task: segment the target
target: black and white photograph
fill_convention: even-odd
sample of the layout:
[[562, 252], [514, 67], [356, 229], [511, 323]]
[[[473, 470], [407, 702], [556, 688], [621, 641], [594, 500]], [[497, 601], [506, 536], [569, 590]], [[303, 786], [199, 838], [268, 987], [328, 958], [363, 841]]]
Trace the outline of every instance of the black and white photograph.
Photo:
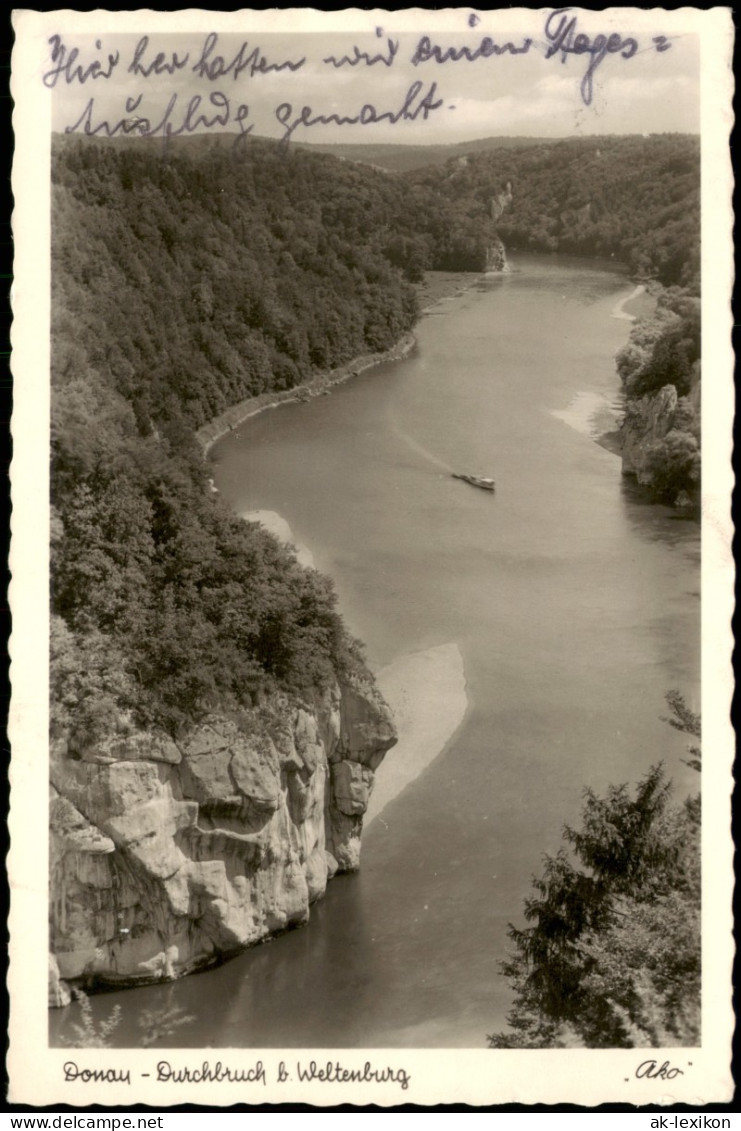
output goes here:
[[407, 11], [16, 12], [12, 72], [15, 141], [11, 654], [11, 1100], [28, 1104], [170, 1104], [721, 1103], [730, 1098], [732, 841], [730, 832], [733, 563], [731, 552], [732, 25], [729, 9], [411, 9]]

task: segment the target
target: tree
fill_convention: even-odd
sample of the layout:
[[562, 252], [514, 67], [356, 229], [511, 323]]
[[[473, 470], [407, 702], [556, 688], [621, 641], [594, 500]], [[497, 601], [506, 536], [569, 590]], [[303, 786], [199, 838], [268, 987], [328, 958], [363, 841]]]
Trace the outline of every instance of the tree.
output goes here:
[[79, 989], [74, 989], [73, 994], [80, 1008], [80, 1023], [72, 1023], [73, 1038], [64, 1042], [68, 1047], [81, 1048], [107, 1048], [112, 1046], [111, 1035], [122, 1020], [122, 1010], [120, 1005], [114, 1006], [107, 1019], [96, 1020], [93, 1015], [91, 1003], [86, 993]]
[[[699, 1041], [700, 933], [699, 798], [690, 798], [682, 805], [673, 804], [671, 786], [660, 764], [652, 767], [632, 794], [627, 785], [611, 786], [603, 798], [587, 789], [580, 828], [564, 827], [563, 838], [572, 848], [546, 857], [542, 876], [533, 879], [535, 894], [524, 901], [525, 928], [508, 927], [514, 950], [499, 967], [515, 989], [514, 1008], [508, 1016], [509, 1030], [488, 1036], [490, 1048], [587, 1046], [614, 1047], [690, 1045]], [[699, 718], [690, 711], [677, 691], [666, 696], [673, 715], [667, 722], [699, 738]], [[699, 749], [692, 746], [693, 766], [699, 769]]]
[[647, 445], [645, 454], [646, 458], [645, 473], [649, 479], [651, 492], [657, 500], [673, 503], [682, 491], [691, 498], [699, 489], [701, 474], [701, 458], [698, 441], [691, 433], [672, 428], [662, 440]]
[[[699, 714], [695, 714], [687, 705], [685, 699], [676, 688], [666, 692], [665, 699], [671, 712], [671, 717], [662, 716], [662, 720], [678, 731], [688, 734], [699, 741], [701, 737], [701, 718]], [[684, 763], [699, 772], [701, 771], [701, 747], [694, 743], [686, 748], [691, 758]]]
[[[71, 1023], [72, 1038], [63, 1039], [64, 1046], [76, 1048], [108, 1048], [112, 1046], [112, 1035], [123, 1019], [123, 1011], [120, 1004], [114, 1006], [108, 1017], [96, 1019], [93, 1012], [93, 1006], [87, 994], [78, 987], [72, 991], [79, 1008], [80, 1021]], [[141, 1035], [138, 1043], [143, 1047], [150, 1047], [159, 1041], [171, 1037], [181, 1026], [193, 1023], [197, 1019], [192, 1015], [186, 1015], [182, 1007], [165, 1006], [158, 1009], [144, 1010], [137, 1022]]]

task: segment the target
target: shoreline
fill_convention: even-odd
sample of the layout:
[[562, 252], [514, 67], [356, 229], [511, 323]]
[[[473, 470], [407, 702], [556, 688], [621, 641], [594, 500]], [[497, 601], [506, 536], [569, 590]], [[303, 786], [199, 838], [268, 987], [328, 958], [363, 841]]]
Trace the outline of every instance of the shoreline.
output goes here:
[[573, 430], [614, 454], [619, 455], [621, 450], [615, 438], [620, 436], [620, 425], [624, 412], [624, 406], [618, 402], [616, 398], [610, 399], [606, 393], [594, 391], [578, 391], [565, 408], [549, 410], [551, 416], [561, 421]]
[[260, 524], [295, 554], [299, 563], [306, 568], [316, 569], [313, 552], [306, 545], [295, 540], [290, 526], [283, 516], [277, 512], [265, 509], [248, 510], [239, 513], [239, 517], [246, 522], [255, 522]]
[[[632, 322], [652, 316], [656, 306], [657, 296], [655, 284], [638, 283], [630, 294], [616, 304], [611, 313], [612, 317]], [[632, 305], [633, 313], [629, 309]]]
[[[205, 424], [194, 433], [206, 459], [212, 448], [219, 440], [253, 416], [282, 404], [308, 400], [321, 395], [327, 395], [332, 388], [383, 363], [403, 360], [411, 354], [417, 345], [416, 335], [410, 329], [387, 350], [360, 355], [330, 371], [322, 371], [308, 381], [289, 390], [266, 392], [239, 402]], [[417, 292], [420, 301], [426, 304], [420, 308], [420, 317], [429, 313], [444, 300], [455, 297], [469, 289], [480, 276], [476, 273], [460, 272], [428, 272], [423, 283], [418, 285]]]
[[251, 417], [282, 404], [306, 400], [326, 394], [334, 387], [382, 363], [402, 360], [411, 354], [417, 343], [416, 338], [412, 331], [407, 331], [395, 344], [385, 351], [361, 355], [330, 371], [321, 372], [309, 381], [288, 390], [269, 392], [247, 399], [231, 407], [195, 432], [195, 437], [202, 449], [205, 458], [216, 442]]
[[420, 317], [433, 312], [434, 308], [446, 300], [455, 298], [469, 290], [479, 280], [485, 277], [485, 273], [469, 272], [441, 272], [428, 272], [423, 283], [417, 284], [417, 294], [420, 301]]
[[[364, 818], [364, 829], [441, 754], [461, 724], [468, 708], [463, 660], [457, 643], [447, 643], [416, 652], [403, 654], [373, 674], [376, 684], [391, 710], [398, 729], [399, 738], [390, 758], [379, 767]], [[418, 343], [414, 334], [410, 330], [390, 350], [357, 358], [334, 370], [319, 375], [307, 384], [279, 393], [267, 393], [240, 403], [201, 428], [196, 434], [205, 458], [213, 445], [235, 427], [266, 409], [328, 393], [332, 387], [377, 365], [409, 356]], [[418, 294], [425, 303], [419, 315], [425, 316], [441, 303], [465, 292], [480, 278], [480, 274], [443, 272], [427, 277]], [[308, 568], [316, 568], [313, 553], [309, 547], [296, 541], [289, 523], [279, 512], [265, 509], [240, 511], [239, 517], [248, 522], [258, 522], [294, 553], [299, 563]]]
[[[619, 457], [622, 453], [622, 422], [625, 412], [625, 406], [619, 399], [622, 395], [621, 390], [617, 390], [611, 398], [606, 392], [588, 391], [578, 391], [564, 409], [551, 409], [549, 413], [611, 454]], [[645, 284], [637, 283], [631, 292], [615, 304], [610, 313], [610, 317], [634, 323], [655, 305], [655, 297]], [[638, 303], [638, 313], [630, 313], [629, 306]]]
[[626, 310], [628, 304], [638, 298], [644, 293], [646, 288], [643, 284], [637, 284], [629, 295], [618, 302], [612, 309], [611, 316], [615, 318], [633, 322], [637, 317]]
[[[308, 381], [289, 390], [266, 392], [237, 403], [196, 430], [195, 436], [205, 459], [218, 441], [252, 417], [279, 405], [309, 400], [321, 395], [328, 395], [332, 388], [380, 364], [403, 360], [416, 348], [417, 340], [413, 330], [409, 330], [387, 350], [359, 355], [333, 370], [320, 372]], [[427, 272], [424, 281], [415, 287], [421, 304], [419, 314], [420, 318], [433, 313], [440, 304], [463, 294], [485, 275], [475, 272]], [[654, 298], [645, 284], [637, 284], [629, 295], [616, 304], [611, 313], [612, 317], [632, 322], [642, 315], [629, 313], [625, 307], [642, 298], [650, 301]]]
[[364, 831], [381, 818], [387, 806], [421, 775], [444, 750], [462, 723], [469, 706], [462, 654], [456, 643], [447, 643], [416, 652], [403, 654], [374, 674], [376, 684], [391, 710], [398, 730], [398, 742], [379, 766], [363, 821]]
[[[411, 653], [404, 653], [373, 674], [376, 685], [391, 710], [398, 732], [398, 741], [378, 768], [363, 823], [366, 830], [375, 818], [440, 755], [462, 722], [468, 707], [468, 701], [462, 655], [456, 643], [447, 643]], [[240, 512], [243, 521], [258, 522], [294, 552], [299, 562], [306, 567], [315, 568], [313, 554], [308, 547], [296, 541], [289, 523], [277, 512], [266, 509]]]

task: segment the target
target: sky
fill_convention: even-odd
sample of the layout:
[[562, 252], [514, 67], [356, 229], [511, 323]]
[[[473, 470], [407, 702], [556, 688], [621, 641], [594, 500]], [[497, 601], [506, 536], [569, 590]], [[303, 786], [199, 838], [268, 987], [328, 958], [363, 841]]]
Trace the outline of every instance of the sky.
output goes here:
[[[474, 13], [460, 8], [439, 27], [431, 11], [353, 13], [362, 21], [352, 30], [300, 31], [302, 12], [294, 13], [295, 32], [264, 30], [244, 12], [237, 33], [203, 24], [200, 31], [121, 31], [110, 12], [107, 28], [97, 34], [59, 29], [46, 45], [41, 76], [52, 104], [52, 129], [107, 132], [121, 122], [139, 122], [138, 129], [156, 129], [171, 102], [165, 126], [185, 132], [252, 130], [256, 135], [310, 143], [376, 143], [443, 144], [494, 136], [553, 137], [623, 133], [699, 132], [699, 38], [671, 13], [614, 9], [603, 12], [569, 10], [563, 15], [527, 10]], [[434, 55], [464, 47], [479, 58], [437, 60]], [[331, 63], [345, 56], [361, 60], [354, 66]], [[261, 66], [283, 68], [254, 73], [249, 59]], [[367, 63], [366, 56], [383, 55], [389, 62]], [[322, 121], [330, 116], [356, 120], [362, 114], [367, 121]], [[612, 50], [599, 56], [610, 35]], [[235, 75], [234, 59], [247, 65]], [[291, 12], [283, 12], [282, 26], [290, 22]], [[593, 63], [592, 85], [584, 78]]]

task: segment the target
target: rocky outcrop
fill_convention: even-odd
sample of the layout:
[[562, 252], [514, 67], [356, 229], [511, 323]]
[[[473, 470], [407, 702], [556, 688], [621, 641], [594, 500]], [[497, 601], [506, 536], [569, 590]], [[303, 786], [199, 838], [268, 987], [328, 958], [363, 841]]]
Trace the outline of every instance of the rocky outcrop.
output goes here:
[[[485, 269], [486, 273], [500, 273], [508, 270], [508, 266], [505, 247], [500, 237], [496, 236], [492, 243], [486, 248], [486, 264]], [[496, 223], [512, 202], [512, 183], [508, 181], [504, 191], [494, 195], [490, 200], [489, 209], [491, 219]]]
[[486, 249], [486, 258], [485, 273], [500, 273], [508, 270], [508, 265], [505, 246], [498, 236]]
[[508, 181], [503, 192], [494, 195], [490, 201], [490, 213], [491, 219], [495, 222], [500, 218], [506, 209], [512, 202], [513, 196], [511, 182]]
[[653, 446], [664, 440], [672, 428], [678, 402], [677, 392], [673, 385], [666, 385], [656, 393], [628, 402], [622, 432], [622, 448], [623, 474], [635, 476], [642, 485], [650, 485], [649, 454]]
[[70, 981], [86, 985], [130, 985], [174, 978], [216, 962], [274, 933], [307, 922], [310, 904], [324, 893], [328, 879], [337, 871], [355, 870], [359, 865], [362, 822], [377, 767], [397, 739], [390, 712], [371, 682], [358, 677], [336, 685], [311, 704], [280, 698], [248, 715], [210, 717], [177, 744], [163, 735], [132, 731], [89, 749], [75, 750], [58, 741], [52, 752], [50, 1005], [67, 1005]]
[[686, 397], [679, 397], [674, 386], [668, 383], [656, 392], [627, 401], [621, 436], [622, 471], [624, 475], [634, 477], [638, 483], [666, 501], [685, 509], [691, 507], [700, 483], [700, 386], [698, 382]]

